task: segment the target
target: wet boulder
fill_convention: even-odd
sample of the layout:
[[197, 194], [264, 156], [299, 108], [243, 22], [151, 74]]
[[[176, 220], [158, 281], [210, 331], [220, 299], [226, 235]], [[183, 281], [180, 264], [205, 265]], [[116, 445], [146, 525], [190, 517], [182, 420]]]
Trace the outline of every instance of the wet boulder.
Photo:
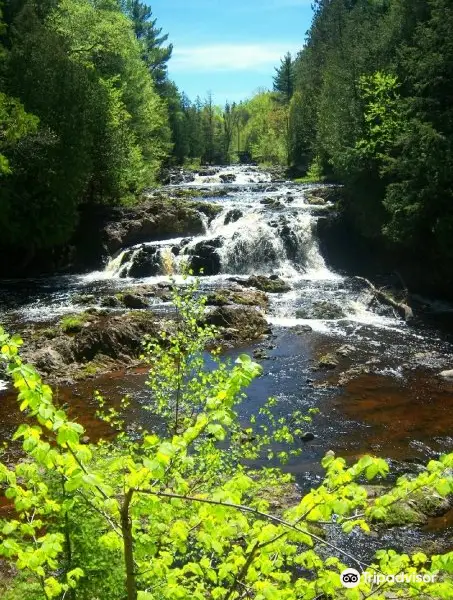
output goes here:
[[225, 217], [224, 221], [224, 225], [227, 225], [231, 223], [237, 222], [243, 215], [242, 211], [238, 209], [233, 209], [229, 211], [228, 211]]
[[120, 299], [115, 296], [107, 296], [102, 299], [100, 303], [102, 307], [111, 308], [117, 308], [121, 306], [121, 303]]
[[31, 355], [31, 360], [37, 369], [41, 372], [48, 373], [55, 372], [64, 367], [64, 362], [63, 358], [55, 348], [49, 347], [45, 347], [39, 349]]
[[346, 315], [342, 307], [334, 303], [326, 301], [315, 301], [311, 306], [298, 309], [296, 312], [296, 318], [307, 319], [334, 320], [344, 318]]
[[341, 186], [334, 186], [330, 185], [328, 186], [323, 186], [311, 188], [305, 192], [305, 199], [308, 204], [318, 206], [324, 205], [335, 202], [342, 198], [343, 192]]
[[267, 197], [260, 201], [260, 205], [261, 204], [265, 206], [276, 210], [284, 208], [284, 206], [279, 199]]
[[235, 182], [236, 178], [236, 175], [232, 173], [227, 173], [225, 174], [220, 174], [219, 179], [224, 183], [231, 183]]
[[73, 296], [72, 301], [76, 304], [86, 305], [93, 304], [96, 300], [96, 298], [94, 294], [77, 294]]
[[332, 370], [336, 368], [338, 366], [339, 362], [339, 361], [335, 354], [329, 353], [328, 354], [321, 356], [318, 362], [318, 368], [321, 369], [328, 370]]
[[217, 275], [221, 269], [221, 259], [218, 250], [222, 245], [222, 240], [219, 238], [211, 240], [207, 240], [197, 243], [194, 247], [190, 249], [190, 256], [189, 265], [195, 274], [200, 274], [201, 270], [203, 275]]
[[267, 360], [270, 358], [266, 351], [264, 349], [260, 348], [253, 350], [253, 357], [257, 360]]
[[269, 277], [261, 275], [255, 275], [257, 276], [252, 276], [245, 280], [243, 280], [232, 278], [232, 280], [246, 287], [253, 287], [259, 290], [269, 293], [283, 293], [291, 290], [291, 286], [282, 279], [277, 276], [271, 276]]
[[116, 317], [102, 318], [93, 323], [74, 338], [73, 343], [73, 353], [78, 362], [84, 362], [91, 361], [99, 356], [119, 360], [125, 365], [132, 358], [138, 358], [143, 349], [142, 342], [144, 334], [157, 335], [157, 326], [153, 316], [147, 312], [143, 313], [130, 313]]
[[265, 335], [270, 333], [270, 329], [263, 313], [257, 309], [249, 307], [227, 306], [222, 306], [215, 309], [207, 315], [206, 322], [211, 325], [221, 328], [223, 339], [228, 341], [237, 342], [258, 339]]
[[150, 305], [143, 296], [136, 294], [131, 293], [127, 293], [122, 296], [122, 301], [125, 307], [131, 309], [142, 309], [146, 308]]
[[141, 203], [136, 206], [113, 209], [108, 221], [104, 225], [101, 232], [105, 249], [111, 256], [123, 248], [150, 241], [186, 235], [197, 235], [204, 232], [204, 219], [201, 213], [211, 219], [222, 210], [221, 206], [208, 202], [187, 200], [180, 197], [170, 197], [168, 192], [149, 196]]
[[218, 171], [218, 169], [214, 168], [205, 168], [207, 169], [202, 169], [198, 171], [198, 175], [202, 177], [212, 177], [216, 175]]
[[169, 183], [174, 184], [180, 184], [193, 182], [195, 179], [195, 177], [193, 173], [187, 171], [179, 170], [181, 171], [176, 171], [172, 173], [171, 174]]
[[285, 222], [279, 230], [279, 234], [282, 240], [288, 259], [294, 261], [296, 260], [299, 246], [298, 238], [287, 222]]
[[127, 275], [130, 277], [138, 278], [154, 276], [159, 274], [161, 270], [160, 252], [158, 248], [154, 246], [143, 246], [136, 252], [135, 252], [132, 258], [132, 263], [127, 271]]
[[200, 213], [204, 215], [208, 218], [209, 223], [220, 213], [221, 213], [223, 209], [221, 205], [204, 201], [192, 201], [193, 207]]
[[347, 344], [345, 344], [341, 346], [336, 350], [336, 354], [343, 357], [348, 357], [356, 351], [356, 349], [353, 345]]
[[243, 289], [235, 289], [223, 288], [225, 289], [220, 289], [208, 296], [207, 301], [207, 306], [226, 306], [235, 304], [249, 306], [257, 306], [263, 309], [266, 309], [268, 305], [268, 298], [266, 294], [260, 291]]

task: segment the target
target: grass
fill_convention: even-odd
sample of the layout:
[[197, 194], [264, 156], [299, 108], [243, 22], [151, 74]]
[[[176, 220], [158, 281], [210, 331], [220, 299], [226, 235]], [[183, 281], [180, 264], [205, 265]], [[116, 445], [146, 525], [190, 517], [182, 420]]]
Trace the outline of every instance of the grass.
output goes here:
[[308, 176], [292, 179], [293, 182], [299, 184], [312, 184], [323, 183], [327, 182], [327, 178], [323, 176], [321, 177], [316, 177], [310, 176], [306, 175]]
[[60, 327], [63, 332], [67, 334], [72, 334], [80, 332], [90, 316], [83, 313], [75, 315], [70, 315], [63, 317], [60, 321]]

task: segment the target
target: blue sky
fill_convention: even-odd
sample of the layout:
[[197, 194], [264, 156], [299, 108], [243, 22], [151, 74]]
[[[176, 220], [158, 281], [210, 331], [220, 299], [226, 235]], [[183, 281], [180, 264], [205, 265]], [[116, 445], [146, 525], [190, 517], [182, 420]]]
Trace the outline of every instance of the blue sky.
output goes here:
[[170, 35], [169, 39], [174, 45], [174, 53], [169, 65], [169, 73], [180, 89], [186, 92], [193, 101], [197, 95], [204, 97], [208, 91], [212, 92], [216, 103], [222, 104], [227, 100], [233, 102], [250, 97], [259, 87], [271, 88], [274, 68], [280, 63], [280, 58], [288, 51], [294, 53], [302, 47], [312, 17], [311, 0], [153, 0], [150, 4], [161, 28]]

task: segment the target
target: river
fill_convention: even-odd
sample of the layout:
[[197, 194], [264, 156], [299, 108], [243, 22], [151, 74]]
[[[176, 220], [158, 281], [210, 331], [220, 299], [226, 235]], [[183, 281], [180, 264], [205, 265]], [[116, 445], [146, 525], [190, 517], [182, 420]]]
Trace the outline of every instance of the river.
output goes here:
[[[303, 454], [285, 467], [294, 474], [302, 487], [311, 487], [322, 476], [319, 461], [328, 449], [352, 459], [369, 452], [390, 460], [393, 472], [417, 471], [418, 464], [453, 448], [453, 383], [439, 377], [438, 372], [453, 367], [452, 340], [447, 328], [437, 325], [452, 313], [453, 307], [440, 303], [430, 303], [430, 316], [408, 325], [389, 307], [375, 302], [369, 289], [351, 275], [334, 272], [324, 260], [317, 237], [317, 225], [330, 208], [322, 201], [308, 201], [313, 186], [272, 181], [269, 174], [253, 167], [238, 166], [215, 169], [215, 174], [196, 175], [194, 180], [181, 186], [203, 190], [203, 199], [221, 204], [222, 210], [210, 223], [206, 220], [204, 233], [194, 238], [178, 238], [150, 242], [164, 270], [151, 278], [130, 278], [128, 273], [140, 248], [126, 248], [108, 261], [104, 270], [87, 274], [0, 282], [0, 321], [11, 330], [19, 329], [28, 322], [51, 322], [65, 314], [75, 312], [74, 294], [92, 294], [97, 298], [136, 285], [168, 281], [170, 271], [178, 279], [186, 258], [201, 241], [213, 248], [212, 274], [202, 276], [202, 289], [209, 290], [224, 285], [230, 277], [243, 278], [257, 274], [279, 276], [292, 287], [287, 293], [272, 294], [267, 318], [272, 328], [272, 338], [225, 352], [233, 358], [238, 352], [259, 350], [265, 374], [251, 385], [241, 416], [245, 424], [270, 395], [278, 398], [277, 411], [285, 415], [296, 409], [320, 408], [310, 428], [316, 438], [303, 446]], [[59, 390], [59, 394], [88, 427], [102, 434], [103, 426], [94, 420], [94, 408], [89, 400], [92, 389], [99, 389], [114, 402], [127, 392], [134, 396], [128, 424], [148, 423], [151, 415], [142, 408], [148, 401], [143, 371], [113, 374], [95, 381], [90, 380]], [[420, 536], [430, 539], [451, 539], [453, 519], [451, 514], [442, 520], [432, 520], [424, 532], [392, 532], [391, 539], [407, 546], [409, 535], [416, 546]], [[19, 419], [12, 395], [3, 383], [3, 401], [0, 407], [0, 434], [7, 439]], [[335, 369], [318, 368], [320, 359], [334, 354], [338, 363]], [[168, 303], [156, 300], [152, 310], [168, 311]], [[219, 188], [224, 190], [224, 197], [216, 195]]]

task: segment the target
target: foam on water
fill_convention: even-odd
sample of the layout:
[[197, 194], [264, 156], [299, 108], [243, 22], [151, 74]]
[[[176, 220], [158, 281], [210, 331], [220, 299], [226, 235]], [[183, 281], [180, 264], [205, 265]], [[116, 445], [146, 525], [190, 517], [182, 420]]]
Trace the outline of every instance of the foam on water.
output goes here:
[[[277, 276], [283, 278], [292, 288], [290, 292], [270, 295], [269, 322], [285, 327], [308, 324], [316, 331], [343, 334], [347, 329], [348, 323], [405, 332], [405, 325], [390, 311], [377, 313], [370, 307], [369, 294], [351, 281], [328, 268], [320, 251], [316, 233], [317, 220], [323, 216], [326, 209], [325, 203], [315, 204], [306, 202], [306, 194], [312, 186], [284, 183], [272, 184], [270, 174], [253, 167], [233, 166], [214, 169], [213, 174], [196, 176], [189, 185], [202, 188], [223, 186], [229, 195], [211, 199], [222, 207], [222, 211], [211, 221], [203, 214], [204, 233], [193, 237], [176, 237], [164, 240], [152, 240], [123, 249], [110, 258], [103, 270], [79, 276], [73, 276], [63, 290], [49, 295], [45, 292], [38, 298], [32, 297], [16, 310], [23, 320], [48, 320], [74, 311], [73, 296], [80, 293], [113, 293], [136, 285], [168, 282], [170, 276], [180, 283], [184, 281], [183, 274], [195, 257], [198, 262], [207, 260], [208, 271], [214, 274], [201, 277], [202, 288], [207, 289], [232, 284], [227, 280], [231, 277], [239, 279], [254, 275]], [[147, 275], [139, 278], [131, 277], [136, 271], [136, 261], [145, 266], [142, 272]], [[226, 176], [235, 182], [223, 183]], [[338, 318], [328, 318], [337, 313]]]
[[[224, 208], [210, 223], [204, 216], [205, 232], [190, 239], [181, 237], [160, 241], [152, 241], [124, 249], [109, 261], [104, 272], [86, 275], [86, 281], [111, 278], [128, 280], [128, 284], [136, 281], [128, 275], [135, 261], [143, 249], [154, 247], [157, 254], [153, 253], [151, 259], [155, 261], [157, 274], [151, 277], [141, 278], [138, 282], [157, 283], [167, 279], [169, 274], [178, 279], [200, 250], [200, 243], [205, 243], [218, 258], [221, 270], [218, 274], [203, 278], [203, 284], [219, 285], [230, 276], [241, 277], [252, 275], [276, 275], [286, 280], [293, 288], [289, 293], [271, 295], [269, 322], [286, 327], [308, 324], [318, 332], [344, 332], [344, 325], [349, 322], [380, 328], [405, 330], [397, 316], [377, 314], [370, 309], [367, 294], [359, 292], [343, 277], [328, 268], [320, 251], [315, 231], [317, 221], [326, 209], [326, 204], [314, 205], [306, 201], [305, 194], [312, 187], [287, 183], [271, 185], [269, 174], [249, 167], [234, 166], [215, 170], [213, 174], [196, 176], [191, 186], [220, 186], [225, 175], [234, 176], [234, 184], [225, 184], [230, 193], [224, 198], [214, 200]], [[322, 302], [341, 308], [344, 315], [340, 318], [326, 318], [297, 318], [297, 312], [302, 309], [309, 312]]]

